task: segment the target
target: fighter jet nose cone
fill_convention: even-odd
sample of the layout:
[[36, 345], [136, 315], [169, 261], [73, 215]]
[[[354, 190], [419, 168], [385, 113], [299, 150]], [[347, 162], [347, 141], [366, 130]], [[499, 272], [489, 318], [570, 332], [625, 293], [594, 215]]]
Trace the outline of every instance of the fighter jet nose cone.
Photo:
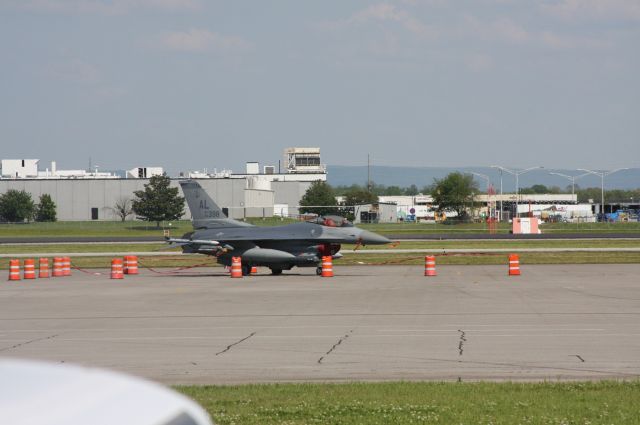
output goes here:
[[360, 235], [361, 244], [365, 245], [372, 244], [370, 245], [380, 244], [384, 244], [391, 243], [391, 240], [381, 235], [365, 230], [364, 229]]

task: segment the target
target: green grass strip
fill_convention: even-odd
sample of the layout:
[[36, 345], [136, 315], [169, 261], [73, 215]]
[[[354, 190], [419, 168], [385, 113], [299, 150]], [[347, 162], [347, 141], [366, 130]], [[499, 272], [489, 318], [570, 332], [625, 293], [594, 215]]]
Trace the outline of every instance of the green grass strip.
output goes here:
[[639, 424], [638, 401], [640, 397], [640, 381], [622, 382], [601, 381], [597, 382], [557, 383], [452, 383], [406, 382], [329, 384], [281, 384], [226, 386], [181, 386], [176, 389], [194, 399], [206, 409], [217, 424], [223, 425], [314, 424], [369, 424], [373, 425], [432, 424], [545, 424], [567, 425], [572, 424]]

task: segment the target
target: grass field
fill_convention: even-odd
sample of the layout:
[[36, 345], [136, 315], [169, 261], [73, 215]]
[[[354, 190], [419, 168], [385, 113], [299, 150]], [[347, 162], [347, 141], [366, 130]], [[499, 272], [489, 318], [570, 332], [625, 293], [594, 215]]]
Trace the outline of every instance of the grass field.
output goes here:
[[[157, 228], [155, 224], [137, 221], [122, 222], [118, 221], [91, 221], [83, 222], [29, 223], [25, 224], [0, 224], [0, 237], [39, 237], [43, 238], [83, 236], [88, 237], [125, 237], [154, 236], [163, 237], [163, 229], [169, 229], [172, 235], [177, 236], [181, 235], [192, 230], [191, 223], [187, 221], [176, 221], [169, 223], [163, 223], [162, 228]], [[485, 224], [466, 224], [450, 225], [430, 223], [396, 223], [394, 224], [364, 224], [358, 226], [378, 233], [389, 234], [489, 234]], [[640, 223], [636, 222], [628, 223], [584, 223], [580, 224], [560, 223], [545, 224], [541, 226], [543, 233], [640, 233]], [[296, 221], [288, 219], [271, 218], [263, 219], [259, 218], [246, 220], [254, 224], [262, 226], [269, 226], [286, 224]], [[499, 223], [498, 233], [507, 234], [510, 228], [508, 223]]]
[[183, 386], [176, 389], [198, 402], [206, 409], [217, 424], [225, 425], [312, 424], [488, 424], [556, 424], [560, 425], [579, 424], [639, 424], [638, 403], [640, 396], [640, 382], [606, 382], [565, 383], [430, 383], [426, 382], [323, 384], [291, 384], [224, 386]]

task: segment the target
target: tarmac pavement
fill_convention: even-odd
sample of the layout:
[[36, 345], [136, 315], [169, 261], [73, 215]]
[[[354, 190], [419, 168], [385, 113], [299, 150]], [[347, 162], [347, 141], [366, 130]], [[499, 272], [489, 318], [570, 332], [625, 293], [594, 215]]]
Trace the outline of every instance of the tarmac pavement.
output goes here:
[[290, 381], [405, 380], [493, 380], [636, 379], [640, 374], [640, 265], [522, 265], [523, 276], [507, 276], [507, 266], [438, 266], [438, 277], [424, 277], [422, 266], [334, 266], [335, 278], [317, 278], [314, 269], [297, 269], [272, 277], [265, 268], [256, 276], [231, 280], [222, 268], [195, 269], [173, 274], [158, 274], [144, 269], [140, 275], [112, 281], [104, 269], [101, 276], [75, 270], [73, 277], [0, 283], [0, 356], [76, 363], [115, 369], [167, 383], [211, 384]]

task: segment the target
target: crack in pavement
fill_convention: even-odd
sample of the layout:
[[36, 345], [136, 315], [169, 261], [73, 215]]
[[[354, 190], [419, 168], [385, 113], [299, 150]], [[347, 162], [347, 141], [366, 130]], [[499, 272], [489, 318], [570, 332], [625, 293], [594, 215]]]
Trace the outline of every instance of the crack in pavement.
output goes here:
[[234, 346], [239, 344], [245, 341], [250, 338], [256, 334], [256, 332], [252, 332], [251, 334], [244, 338], [243, 338], [236, 342], [227, 346], [225, 349], [215, 354], [217, 356], [222, 354], [228, 351]]
[[318, 364], [322, 364], [322, 362], [325, 358], [327, 356], [331, 353], [344, 341], [352, 334], [354, 330], [352, 328], [350, 331], [341, 338], [339, 339], [337, 343], [332, 346], [323, 356], [319, 358], [317, 362]]
[[11, 350], [29, 344], [37, 342], [54, 338], [60, 335], [58, 334], [57, 334], [49, 336], [35, 339], [14, 345], [10, 347], [0, 348], [0, 352], [5, 351]]
[[572, 355], [570, 356], [576, 357], [582, 362], [584, 363], [586, 361], [579, 355]]
[[464, 347], [464, 343], [467, 341], [465, 332], [459, 329], [458, 331], [460, 334], [460, 339], [458, 347], [459, 352], [459, 356], [461, 356], [463, 355]]

